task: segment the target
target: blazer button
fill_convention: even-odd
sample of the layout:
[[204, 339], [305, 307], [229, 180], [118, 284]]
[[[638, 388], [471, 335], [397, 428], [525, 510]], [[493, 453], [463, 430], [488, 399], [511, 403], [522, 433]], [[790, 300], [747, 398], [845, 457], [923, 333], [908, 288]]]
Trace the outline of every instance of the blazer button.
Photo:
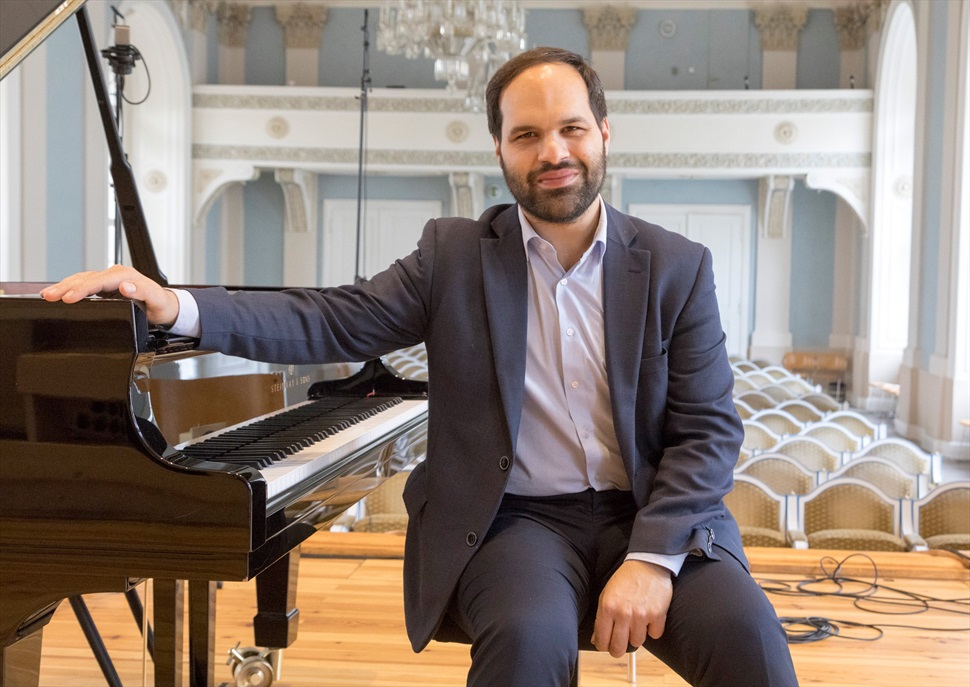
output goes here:
[[469, 532], [466, 537], [466, 544], [470, 547], [475, 546], [477, 539], [477, 535], [473, 532]]
[[511, 462], [508, 456], [503, 455], [499, 460], [499, 466], [502, 471], [508, 470], [511, 464]]

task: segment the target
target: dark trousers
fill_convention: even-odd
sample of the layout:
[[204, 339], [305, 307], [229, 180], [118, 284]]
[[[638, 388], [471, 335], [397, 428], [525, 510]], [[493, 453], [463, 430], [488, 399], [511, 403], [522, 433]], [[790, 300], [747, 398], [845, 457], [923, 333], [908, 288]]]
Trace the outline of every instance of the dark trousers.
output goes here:
[[[625, 556], [636, 506], [627, 492], [590, 492], [552, 497], [505, 496], [494, 525], [462, 575], [448, 616], [472, 639], [472, 663], [468, 676], [469, 687], [552, 687], [569, 685], [579, 649], [592, 649], [591, 636], [599, 592]], [[693, 685], [794, 686], [797, 682], [785, 634], [765, 594], [737, 560], [721, 549], [721, 562], [689, 557], [675, 581], [665, 631], [659, 640], [648, 639], [644, 647]]]

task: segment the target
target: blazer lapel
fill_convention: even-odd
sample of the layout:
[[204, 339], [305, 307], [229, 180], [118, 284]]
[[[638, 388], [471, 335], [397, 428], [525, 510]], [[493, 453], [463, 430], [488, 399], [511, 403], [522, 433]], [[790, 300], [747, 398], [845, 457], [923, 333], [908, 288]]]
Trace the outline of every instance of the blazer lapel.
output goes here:
[[528, 312], [528, 285], [527, 268], [516, 204], [494, 219], [491, 226], [496, 236], [481, 239], [481, 257], [487, 316], [496, 374], [513, 447], [516, 443], [524, 393]]
[[646, 317], [650, 272], [650, 251], [635, 248], [637, 234], [636, 229], [626, 216], [607, 205], [608, 218], [606, 251], [604, 257], [604, 319], [607, 375], [610, 391], [615, 430], [621, 453], [631, 478], [635, 471], [635, 405]]

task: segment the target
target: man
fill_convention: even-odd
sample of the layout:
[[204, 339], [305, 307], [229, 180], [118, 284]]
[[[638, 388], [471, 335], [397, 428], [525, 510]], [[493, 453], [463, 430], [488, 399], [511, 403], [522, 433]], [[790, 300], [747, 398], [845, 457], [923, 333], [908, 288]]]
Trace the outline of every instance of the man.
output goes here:
[[415, 252], [366, 282], [333, 290], [229, 294], [220, 288], [171, 293], [126, 267], [76, 275], [42, 292], [45, 298], [70, 300], [112, 289], [143, 301], [150, 320], [200, 337], [200, 347], [260, 359], [293, 363], [367, 359], [423, 340], [427, 345], [430, 378], [428, 455], [409, 478], [404, 496], [409, 515], [404, 574], [407, 627], [414, 648], [421, 651], [433, 637], [471, 641], [470, 685], [563, 685], [570, 681], [580, 645], [617, 655], [642, 644], [693, 684], [796, 684], [785, 635], [766, 597], [747, 572], [737, 526], [721, 501], [731, 484], [743, 432], [731, 396], [733, 383], [716, 304], [710, 254], [704, 247], [615, 210], [600, 200], [610, 136], [603, 90], [595, 73], [577, 54], [541, 47], [514, 58], [497, 72], [487, 89], [488, 122], [505, 177], [518, 205], [488, 209], [478, 221], [456, 218], [429, 221]]

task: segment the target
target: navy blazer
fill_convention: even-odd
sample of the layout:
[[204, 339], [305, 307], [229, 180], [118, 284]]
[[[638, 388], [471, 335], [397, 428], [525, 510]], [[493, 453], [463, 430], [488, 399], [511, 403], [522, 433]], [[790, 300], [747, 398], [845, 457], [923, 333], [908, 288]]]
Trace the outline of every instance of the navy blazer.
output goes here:
[[[499, 506], [514, 455], [524, 392], [527, 316], [527, 267], [516, 205], [491, 207], [477, 220], [454, 218], [429, 220], [414, 252], [368, 280], [356, 285], [325, 289], [229, 293], [220, 288], [193, 290], [201, 311], [201, 348], [270, 362], [303, 363], [364, 360], [424, 341], [427, 347], [429, 372], [429, 428], [427, 460], [416, 466], [403, 495], [409, 515], [404, 566], [405, 611], [409, 636], [415, 650], [421, 650], [436, 633], [461, 572], [488, 531]], [[701, 245], [608, 206], [607, 245], [604, 257], [604, 307], [606, 362], [616, 437], [638, 508], [628, 550], [669, 554], [693, 552], [716, 560], [724, 550], [745, 564], [738, 527], [721, 500], [730, 489], [744, 431], [732, 401], [733, 380], [717, 306], [710, 251]]]

